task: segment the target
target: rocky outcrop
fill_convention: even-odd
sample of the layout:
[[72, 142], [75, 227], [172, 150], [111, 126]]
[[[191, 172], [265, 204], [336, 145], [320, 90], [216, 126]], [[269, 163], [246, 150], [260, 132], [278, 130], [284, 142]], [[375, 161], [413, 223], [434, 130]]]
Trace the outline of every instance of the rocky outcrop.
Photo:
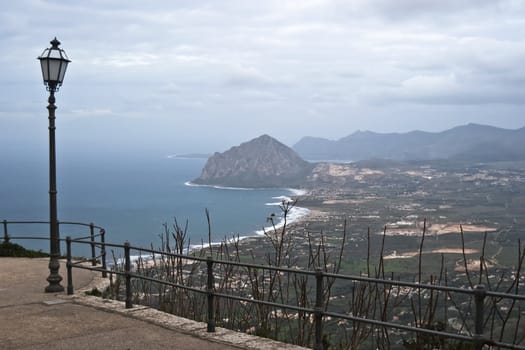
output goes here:
[[263, 135], [250, 141], [234, 147], [223, 153], [216, 153], [209, 158], [199, 178], [192, 182], [196, 184], [216, 185], [232, 187], [261, 188], [266, 187], [294, 187], [302, 184], [314, 166], [300, 158], [294, 150], [267, 135]]

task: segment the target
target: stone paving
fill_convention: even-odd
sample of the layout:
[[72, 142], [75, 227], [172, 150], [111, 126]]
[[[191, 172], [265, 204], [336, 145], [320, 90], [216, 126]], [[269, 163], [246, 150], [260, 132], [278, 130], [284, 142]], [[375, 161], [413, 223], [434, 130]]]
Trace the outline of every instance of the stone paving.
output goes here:
[[[91, 271], [74, 268], [75, 295], [69, 297], [64, 293], [44, 293], [48, 271], [47, 265], [48, 259], [0, 258], [0, 349], [179, 349], [183, 350], [196, 349], [216, 350], [243, 349], [282, 349], [299, 350], [304, 348], [218, 328], [216, 333], [207, 333], [205, 324], [174, 316], [146, 307], [136, 306], [131, 309], [125, 309], [123, 302], [112, 301], [86, 295], [85, 291], [90, 290], [94, 287], [101, 288], [107, 281]], [[64, 263], [59, 273], [65, 277]]]

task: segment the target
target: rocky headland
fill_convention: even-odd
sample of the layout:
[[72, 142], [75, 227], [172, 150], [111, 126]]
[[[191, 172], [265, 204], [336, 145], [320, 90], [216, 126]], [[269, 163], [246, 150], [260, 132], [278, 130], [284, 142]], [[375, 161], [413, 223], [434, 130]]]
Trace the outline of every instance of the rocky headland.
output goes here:
[[302, 159], [295, 151], [268, 135], [263, 135], [257, 138], [234, 147], [222, 153], [215, 153], [208, 160], [204, 167], [200, 177], [191, 182], [196, 184], [246, 188], [297, 187], [302, 186], [313, 169], [314, 165]]
[[[236, 187], [295, 187], [306, 189], [305, 194], [298, 197], [297, 205], [310, 209], [308, 214], [292, 224], [267, 228], [264, 235], [247, 238], [241, 243], [229, 241], [217, 248], [217, 254], [223, 254], [229, 258], [292, 268], [312, 269], [318, 267], [330, 272], [433, 284], [441, 284], [461, 288], [471, 288], [474, 280], [485, 280], [492, 291], [510, 290], [511, 285], [524, 289], [523, 268], [523, 249], [520, 242], [525, 236], [525, 163], [522, 149], [509, 147], [512, 152], [483, 153], [484, 147], [461, 154], [481, 154], [492, 162], [481, 162], [479, 157], [460, 157], [455, 154], [445, 158], [401, 160], [394, 156], [350, 162], [307, 162], [292, 150], [269, 136], [265, 135], [222, 153], [217, 153], [210, 157], [196, 183]], [[340, 283], [330, 291], [330, 308], [344, 310], [348, 308], [350, 298], [369, 293], [360, 285]], [[405, 289], [394, 292], [401, 296], [395, 316], [400, 322], [413, 322], [414, 298], [421, 297], [418, 290]], [[471, 302], [455, 302], [468, 308], [446, 308], [456, 316], [444, 320], [456, 320], [470, 308]], [[270, 214], [270, 221], [279, 214]], [[448, 304], [449, 296], [442, 298]], [[381, 146], [388, 149], [388, 142]], [[509, 136], [509, 145], [514, 143]]]
[[[305, 236], [323, 231], [335, 248], [345, 229], [350, 242], [344, 251], [359, 273], [359, 259], [366, 259], [366, 247], [370, 244], [372, 254], [383, 254], [397, 261], [418, 249], [423, 230], [434, 238], [425, 242], [431, 272], [434, 261], [445, 251], [449, 261], [447, 268], [454, 270], [458, 257], [459, 233], [463, 230], [468, 260], [474, 258], [482, 245], [481, 241], [486, 234], [491, 244], [491, 258], [507, 268], [514, 262], [510, 257], [517, 240], [523, 237], [525, 217], [522, 209], [525, 202], [525, 161], [502, 161], [481, 163], [478, 158], [467, 160], [457, 158], [432, 160], [369, 159], [349, 163], [339, 162], [307, 162], [292, 149], [266, 134], [222, 153], [216, 153], [208, 159], [200, 177], [193, 182], [198, 184], [250, 188], [275, 187], [289, 187], [307, 189], [306, 193], [298, 197], [298, 206], [309, 208], [309, 213], [287, 229], [299, 238], [298, 248], [303, 243]], [[412, 270], [416, 258], [403, 260], [402, 271]], [[261, 238], [253, 238], [245, 242], [248, 250], [261, 244]], [[383, 233], [388, 237], [384, 252], [375, 251], [380, 247]], [[513, 149], [518, 155], [523, 149]], [[252, 239], [259, 243], [251, 244]]]

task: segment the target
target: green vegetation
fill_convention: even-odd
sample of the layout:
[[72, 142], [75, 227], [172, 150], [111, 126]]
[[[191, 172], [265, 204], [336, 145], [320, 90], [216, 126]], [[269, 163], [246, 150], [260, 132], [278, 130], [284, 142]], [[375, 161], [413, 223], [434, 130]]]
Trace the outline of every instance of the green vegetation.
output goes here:
[[[492, 257], [497, 247], [488, 234], [470, 235], [461, 231], [449, 238], [459, 247], [451, 253], [433, 252], [439, 245], [435, 236], [428, 235], [426, 221], [423, 221], [420, 235], [401, 238], [405, 243], [398, 246], [401, 255], [403, 245], [416, 254], [403, 259], [387, 253], [389, 243], [400, 237], [390, 236], [387, 228], [379, 235], [369, 233], [354, 256], [343, 256], [352, 241], [348, 236], [346, 223], [342, 224], [339, 240], [329, 239], [326, 233], [292, 230], [287, 226], [266, 230], [264, 237], [246, 242], [233, 239], [220, 245], [190, 252], [189, 256], [211, 256], [216, 260], [236, 262], [250, 258], [253, 263], [269, 266], [312, 271], [319, 267], [324, 273], [340, 273], [365, 276], [390, 281], [418, 282], [416, 286], [404, 287], [368, 281], [324, 279], [322, 294], [323, 310], [365, 319], [381, 321], [456, 334], [470, 335], [474, 333], [474, 296], [467, 294], [426, 289], [425, 285], [433, 285], [474, 289], [477, 284], [484, 284], [489, 291], [517, 294], [523, 289], [525, 249], [520, 243], [505, 253], [514, 264], [506, 267], [496, 263]], [[284, 304], [310, 309], [315, 305], [315, 277], [293, 272], [282, 273], [262, 268], [245, 267], [214, 263], [214, 292], [275, 304]], [[295, 344], [312, 347], [314, 339], [314, 325], [310, 313], [272, 306], [215, 298], [215, 324], [219, 326]], [[360, 349], [364, 348], [395, 349], [473, 349], [472, 344], [439, 336], [419, 334], [335, 318], [325, 318], [323, 341], [325, 349]], [[136, 279], [132, 283], [134, 303], [150, 305], [163, 311], [204, 322], [207, 320], [206, 295], [159, 283]], [[157, 254], [152, 258], [139, 259], [133, 266], [134, 273], [190, 288], [202, 289], [207, 283], [206, 264], [163, 254]], [[521, 345], [525, 343], [525, 330], [521, 327], [524, 302], [514, 302], [504, 298], [486, 296], [484, 303], [485, 314], [483, 321], [486, 335], [495, 340]], [[176, 221], [172, 231], [168, 226], [161, 244], [164, 251], [184, 254], [186, 245], [186, 227], [181, 228]], [[121, 299], [123, 282], [118, 276], [113, 282], [110, 294]], [[285, 218], [296, 202], [282, 202], [281, 209]], [[409, 240], [416, 244], [407, 244]]]
[[[436, 285], [470, 290], [482, 283], [489, 291], [520, 294], [525, 286], [525, 247], [522, 242], [525, 235], [525, 165], [453, 163], [449, 162], [391, 163], [378, 161], [372, 164], [346, 164], [319, 166], [319, 175], [309, 194], [301, 197], [300, 205], [311, 209], [311, 214], [298, 223], [268, 230], [263, 237], [239, 241], [234, 238], [220, 245], [193, 251], [189, 255], [303, 270], [319, 268], [326, 272], [418, 283], [415, 287], [399, 287], [378, 283], [326, 279], [322, 294], [324, 310], [362, 318], [463, 335], [473, 335], [474, 298], [467, 294], [430, 290], [417, 286]], [[268, 302], [311, 308], [315, 305], [315, 277], [292, 273], [277, 273], [269, 270], [214, 264], [215, 292]], [[220, 326], [306, 346], [313, 346], [313, 321], [308, 313], [269, 306], [216, 298], [215, 323]], [[470, 349], [471, 345], [437, 336], [427, 336], [363, 323], [325, 317], [324, 342], [329, 349]], [[179, 288], [134, 279], [133, 286], [134, 302], [149, 305], [184, 317], [206, 321], [206, 295], [188, 292]], [[525, 341], [523, 322], [525, 302], [486, 296], [484, 300], [484, 332], [492, 340], [524, 345]], [[160, 254], [152, 259], [139, 259], [134, 268], [137, 273], [187, 287], [202, 289], [206, 284], [206, 264]], [[167, 227], [161, 247], [166, 252], [186, 253], [186, 227], [182, 228], [176, 222], [172, 229]], [[113, 283], [114, 297], [121, 295], [122, 284], [117, 277]], [[282, 204], [283, 217], [295, 206], [294, 202]]]
[[39, 251], [27, 249], [17, 244], [8, 242], [0, 243], [0, 257], [25, 257], [32, 258], [45, 257], [49, 257], [49, 254]]

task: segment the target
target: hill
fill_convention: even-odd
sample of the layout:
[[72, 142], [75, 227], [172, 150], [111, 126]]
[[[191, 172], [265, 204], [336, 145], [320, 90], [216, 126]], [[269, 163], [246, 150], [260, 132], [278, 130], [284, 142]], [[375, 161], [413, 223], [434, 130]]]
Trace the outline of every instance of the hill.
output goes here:
[[293, 187], [301, 184], [314, 166], [305, 161], [292, 149], [267, 135], [263, 135], [250, 141], [234, 147], [222, 153], [215, 153], [208, 159], [199, 178], [192, 182], [196, 184], [215, 185], [234, 187], [260, 188], [267, 187]]
[[517, 160], [525, 160], [525, 127], [517, 130], [512, 130], [476, 124], [468, 124], [437, 133], [414, 131], [406, 133], [378, 133], [367, 131], [359, 131], [335, 141], [321, 138], [305, 137], [293, 146], [294, 150], [305, 159], [314, 160], [349, 160], [386, 159], [405, 161], [416, 160], [429, 160], [446, 159], [476, 161], [483, 162]]

